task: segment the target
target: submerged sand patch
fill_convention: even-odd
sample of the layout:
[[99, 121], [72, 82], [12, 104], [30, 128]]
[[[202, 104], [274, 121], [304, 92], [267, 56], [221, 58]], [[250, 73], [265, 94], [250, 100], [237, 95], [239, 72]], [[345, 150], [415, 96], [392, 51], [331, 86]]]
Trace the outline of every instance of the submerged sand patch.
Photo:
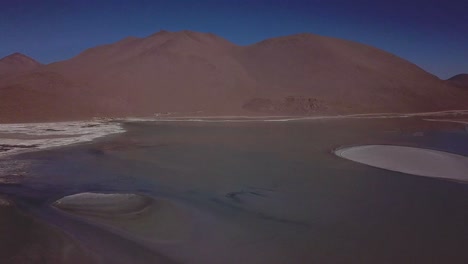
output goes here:
[[435, 150], [404, 146], [382, 145], [364, 145], [338, 149], [335, 154], [340, 157], [371, 166], [404, 173], [421, 176], [449, 179], [459, 181], [468, 182], [468, 157], [451, 153]]
[[113, 232], [136, 241], [147, 242], [175, 241], [183, 239], [188, 233], [189, 225], [188, 217], [185, 211], [179, 206], [169, 200], [157, 199], [135, 194], [117, 194], [95, 193], [80, 193], [73, 195], [67, 196], [54, 203], [55, 207], [68, 213], [85, 220], [90, 223], [98, 225]]

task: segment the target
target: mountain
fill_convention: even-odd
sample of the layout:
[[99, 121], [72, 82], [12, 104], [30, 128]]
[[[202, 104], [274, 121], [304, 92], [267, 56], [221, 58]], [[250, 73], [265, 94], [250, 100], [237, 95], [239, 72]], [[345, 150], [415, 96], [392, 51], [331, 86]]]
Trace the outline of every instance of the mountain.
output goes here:
[[456, 86], [468, 88], [468, 74], [458, 74], [448, 79], [447, 82], [448, 82]]
[[426, 72], [417, 66], [394, 55], [372, 47], [354, 42], [339, 39], [308, 34], [295, 35], [271, 39], [246, 47], [241, 51], [240, 58], [250, 75], [254, 77], [257, 81], [259, 97], [274, 94], [283, 96], [292, 95], [299, 95], [319, 100], [328, 110], [348, 113], [361, 112], [408, 112], [444, 109], [463, 106], [468, 107], [467, 103], [456, 96], [461, 96], [466, 99], [467, 94], [461, 94], [458, 90], [450, 88], [436, 77]]
[[0, 122], [79, 119], [97, 116], [146, 116], [158, 113], [175, 113], [179, 115], [300, 115], [379, 112], [410, 112], [468, 108], [468, 92], [448, 84], [411, 63], [393, 55], [375, 48], [354, 42], [310, 34], [300, 34], [270, 39], [247, 46], [238, 46], [213, 34], [188, 31], [172, 32], [162, 31], [144, 38], [128, 37], [118, 42], [89, 49], [71, 59], [39, 67], [26, 74], [5, 80], [0, 80]]
[[14, 53], [12, 54], [0, 59], [0, 77], [3, 76], [12, 75], [25, 72], [30, 71], [37, 68], [42, 65], [42, 64], [31, 58], [23, 54], [19, 53]]

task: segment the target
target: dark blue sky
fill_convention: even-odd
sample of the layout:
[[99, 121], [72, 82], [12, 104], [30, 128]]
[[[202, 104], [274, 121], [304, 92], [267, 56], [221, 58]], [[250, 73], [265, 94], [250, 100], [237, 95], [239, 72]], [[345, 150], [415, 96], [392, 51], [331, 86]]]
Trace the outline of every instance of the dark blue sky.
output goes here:
[[225, 0], [207, 1], [103, 1], [75, 0], [71, 1], [33, 0], [0, 0], [0, 58], [17, 51], [33, 57], [44, 63], [67, 59], [90, 47], [113, 42], [130, 35], [144, 37], [162, 29], [174, 31], [186, 29], [217, 34], [237, 44], [246, 45], [271, 37], [307, 32], [347, 39], [365, 43], [388, 51], [413, 62], [428, 71], [442, 78], [446, 78], [459, 73], [468, 72], [468, 1], [401, 0], [385, 1], [335, 0], [321, 1], [317, 0], [303, 1]]

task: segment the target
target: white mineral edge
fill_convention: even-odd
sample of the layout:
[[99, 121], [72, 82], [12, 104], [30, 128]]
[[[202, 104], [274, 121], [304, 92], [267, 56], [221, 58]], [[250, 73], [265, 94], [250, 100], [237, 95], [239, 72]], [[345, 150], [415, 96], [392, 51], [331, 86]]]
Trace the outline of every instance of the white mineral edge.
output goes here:
[[440, 151], [413, 147], [386, 145], [365, 145], [339, 149], [335, 151], [336, 155], [340, 157], [360, 163], [379, 168], [420, 176], [449, 179], [464, 182], [468, 182], [468, 157], [451, 153]]
[[[12, 149], [2, 152], [0, 152], [0, 157], [3, 157], [15, 154], [56, 147], [91, 141], [97, 138], [112, 134], [121, 133], [125, 131], [119, 123], [97, 122], [81, 121], [83, 122], [67, 122], [45, 123], [11, 124], [0, 124], [0, 133], [11, 134], [13, 138], [0, 138], [0, 145], [13, 146]], [[24, 134], [32, 137], [32, 139], [14, 139], [14, 134]], [[51, 136], [47, 138], [34, 139], [34, 136], [42, 137]], [[31, 147], [29, 148], [14, 148], [15, 145], [26, 147]]]

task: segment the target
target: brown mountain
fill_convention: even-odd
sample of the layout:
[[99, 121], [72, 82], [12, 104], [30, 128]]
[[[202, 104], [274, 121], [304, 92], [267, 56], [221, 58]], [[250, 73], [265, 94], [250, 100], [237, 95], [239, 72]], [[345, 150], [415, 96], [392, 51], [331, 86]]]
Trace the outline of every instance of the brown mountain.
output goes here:
[[42, 64], [31, 58], [23, 54], [19, 53], [14, 53], [12, 54], [0, 59], [0, 77], [4, 76], [12, 75], [25, 72], [30, 71], [37, 68], [42, 65]]
[[447, 82], [456, 86], [468, 88], [468, 74], [458, 74], [448, 79]]
[[0, 82], [0, 122], [89, 118], [93, 116], [141, 116], [164, 112], [175, 112], [181, 115], [200, 113], [205, 115], [236, 114], [250, 115], [293, 114], [300, 115], [342, 113], [427, 111], [464, 108], [468, 107], [468, 93], [459, 88], [449, 85], [411, 63], [386, 52], [358, 43], [310, 34], [302, 34], [270, 39], [248, 46], [238, 46], [212, 34], [187, 31], [173, 32], [162, 31], [145, 38], [129, 37], [115, 43], [89, 49], [69, 60], [40, 67], [28, 74]]

